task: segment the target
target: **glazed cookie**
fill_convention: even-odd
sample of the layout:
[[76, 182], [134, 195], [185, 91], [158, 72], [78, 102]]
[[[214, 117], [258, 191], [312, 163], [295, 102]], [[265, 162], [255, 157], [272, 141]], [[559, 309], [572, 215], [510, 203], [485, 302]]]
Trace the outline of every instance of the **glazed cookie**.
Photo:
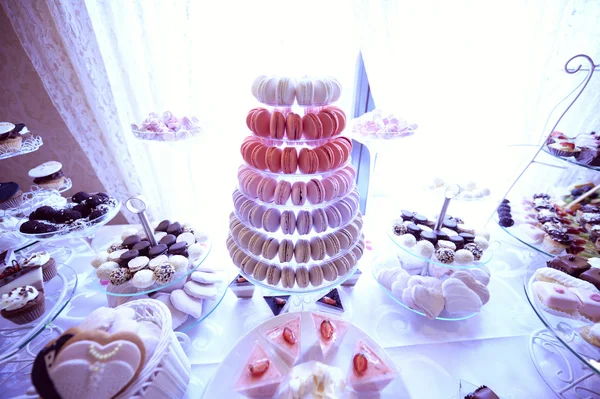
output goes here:
[[203, 300], [199, 299], [193, 298], [188, 295], [181, 289], [177, 289], [172, 292], [170, 296], [170, 300], [173, 306], [178, 310], [184, 313], [188, 314], [194, 318], [198, 319], [202, 316]]

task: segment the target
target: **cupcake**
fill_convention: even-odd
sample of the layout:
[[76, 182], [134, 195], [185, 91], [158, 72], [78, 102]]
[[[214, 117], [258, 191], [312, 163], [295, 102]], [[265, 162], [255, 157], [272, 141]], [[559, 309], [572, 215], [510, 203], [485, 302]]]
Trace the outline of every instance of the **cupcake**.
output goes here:
[[22, 141], [21, 133], [20, 135], [21, 130], [26, 129], [25, 125], [21, 124], [15, 125], [11, 123], [7, 122], [2, 122], [0, 125], [0, 149], [7, 151], [17, 151], [21, 149]]
[[17, 287], [8, 293], [3, 295], [0, 304], [1, 308], [0, 315], [15, 324], [26, 324], [37, 319], [43, 315], [45, 311], [45, 299], [42, 291], [38, 291], [35, 287], [28, 285], [23, 287]]
[[24, 261], [23, 267], [38, 266], [42, 266], [43, 280], [45, 283], [55, 277], [57, 273], [57, 269], [55, 260], [46, 252], [41, 252], [33, 254]]
[[542, 243], [542, 248], [544, 251], [554, 255], [557, 255], [561, 253], [569, 247], [571, 243], [571, 240], [568, 234], [557, 230], [550, 230], [547, 234]]
[[65, 177], [62, 171], [62, 163], [55, 161], [50, 161], [44, 163], [29, 171], [29, 176], [33, 178], [33, 183], [42, 188], [59, 190], [65, 181]]
[[0, 209], [3, 210], [20, 207], [23, 201], [22, 196], [23, 193], [20, 189], [19, 185], [14, 182], [9, 182], [7, 183], [0, 183]]
[[575, 146], [575, 144], [569, 141], [557, 141], [547, 146], [551, 154], [561, 157], [566, 157], [577, 156], [581, 151], [581, 149]]

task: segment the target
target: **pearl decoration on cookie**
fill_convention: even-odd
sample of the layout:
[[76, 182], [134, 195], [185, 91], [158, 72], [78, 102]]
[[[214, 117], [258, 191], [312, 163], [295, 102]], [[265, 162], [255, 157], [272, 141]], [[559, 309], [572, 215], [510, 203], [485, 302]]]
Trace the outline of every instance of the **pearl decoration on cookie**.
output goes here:
[[123, 343], [119, 343], [113, 350], [107, 353], [103, 354], [99, 353], [91, 344], [89, 348], [89, 353], [92, 357], [96, 359], [96, 360], [103, 361], [107, 360], [116, 355], [119, 351]]

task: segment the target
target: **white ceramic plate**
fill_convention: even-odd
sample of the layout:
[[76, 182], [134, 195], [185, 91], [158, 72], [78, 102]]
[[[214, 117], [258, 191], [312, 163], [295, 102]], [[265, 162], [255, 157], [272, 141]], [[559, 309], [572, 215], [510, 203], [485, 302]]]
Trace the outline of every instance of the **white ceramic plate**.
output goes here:
[[[234, 384], [236, 383], [242, 367], [245, 367], [246, 361], [255, 342], [259, 342], [270, 356], [277, 357], [282, 366], [286, 363], [276, 355], [275, 349], [261, 334], [290, 320], [297, 315], [301, 314], [301, 345], [299, 358], [295, 365], [317, 360], [330, 366], [339, 367], [346, 376], [352, 361], [353, 351], [357, 341], [362, 340], [374, 350], [388, 366], [396, 370], [398, 376], [379, 395], [375, 394], [374, 397], [383, 398], [396, 398], [398, 392], [402, 392], [406, 389], [395, 364], [388, 354], [371, 338], [363, 331], [354, 325], [349, 324], [347, 333], [337, 347], [331, 350], [327, 357], [323, 358], [310, 312], [296, 312], [285, 314], [269, 319], [252, 330], [239, 341], [221, 363], [206, 389], [203, 398], [245, 398], [233, 389]], [[356, 393], [348, 385], [343, 398], [351, 398], [366, 397]], [[286, 365], [283, 369], [287, 372], [290, 368]]]

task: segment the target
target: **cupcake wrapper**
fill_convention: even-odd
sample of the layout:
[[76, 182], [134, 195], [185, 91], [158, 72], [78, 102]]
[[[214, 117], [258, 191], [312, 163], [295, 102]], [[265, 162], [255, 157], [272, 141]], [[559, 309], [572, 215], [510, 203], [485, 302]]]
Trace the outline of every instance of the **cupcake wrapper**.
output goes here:
[[57, 275], [57, 271], [56, 264], [52, 259], [51, 262], [52, 263], [47, 266], [42, 266], [43, 280], [43, 282], [47, 282], [49, 281]]
[[548, 147], [549, 152], [554, 155], [556, 156], [563, 157], [567, 157], [576, 156], [581, 151], [568, 151], [558, 150], [551, 147]]
[[17, 208], [21, 206], [23, 201], [22, 196], [22, 192], [20, 192], [20, 193], [17, 197], [11, 198], [1, 203], [0, 204], [0, 209], [5, 210], [11, 209], [13, 208]]
[[18, 137], [10, 139], [4, 141], [0, 143], [0, 149], [7, 151], [11, 150], [15, 151], [21, 149], [22, 142], [22, 138], [21, 137]]
[[27, 312], [17, 316], [8, 318], [13, 323], [21, 325], [29, 323], [39, 318], [44, 315], [45, 311], [45, 300], [39, 303], [38, 305], [31, 309]]
[[541, 246], [544, 251], [554, 255], [557, 255], [563, 252], [566, 248], [567, 247], [563, 245], [559, 243], [558, 243], [547, 237], [543, 240]]
[[38, 186], [44, 188], [49, 189], [53, 189], [57, 190], [61, 188], [63, 186], [65, 179], [66, 178], [62, 177], [57, 180], [53, 180], [48, 182], [38, 184]]

